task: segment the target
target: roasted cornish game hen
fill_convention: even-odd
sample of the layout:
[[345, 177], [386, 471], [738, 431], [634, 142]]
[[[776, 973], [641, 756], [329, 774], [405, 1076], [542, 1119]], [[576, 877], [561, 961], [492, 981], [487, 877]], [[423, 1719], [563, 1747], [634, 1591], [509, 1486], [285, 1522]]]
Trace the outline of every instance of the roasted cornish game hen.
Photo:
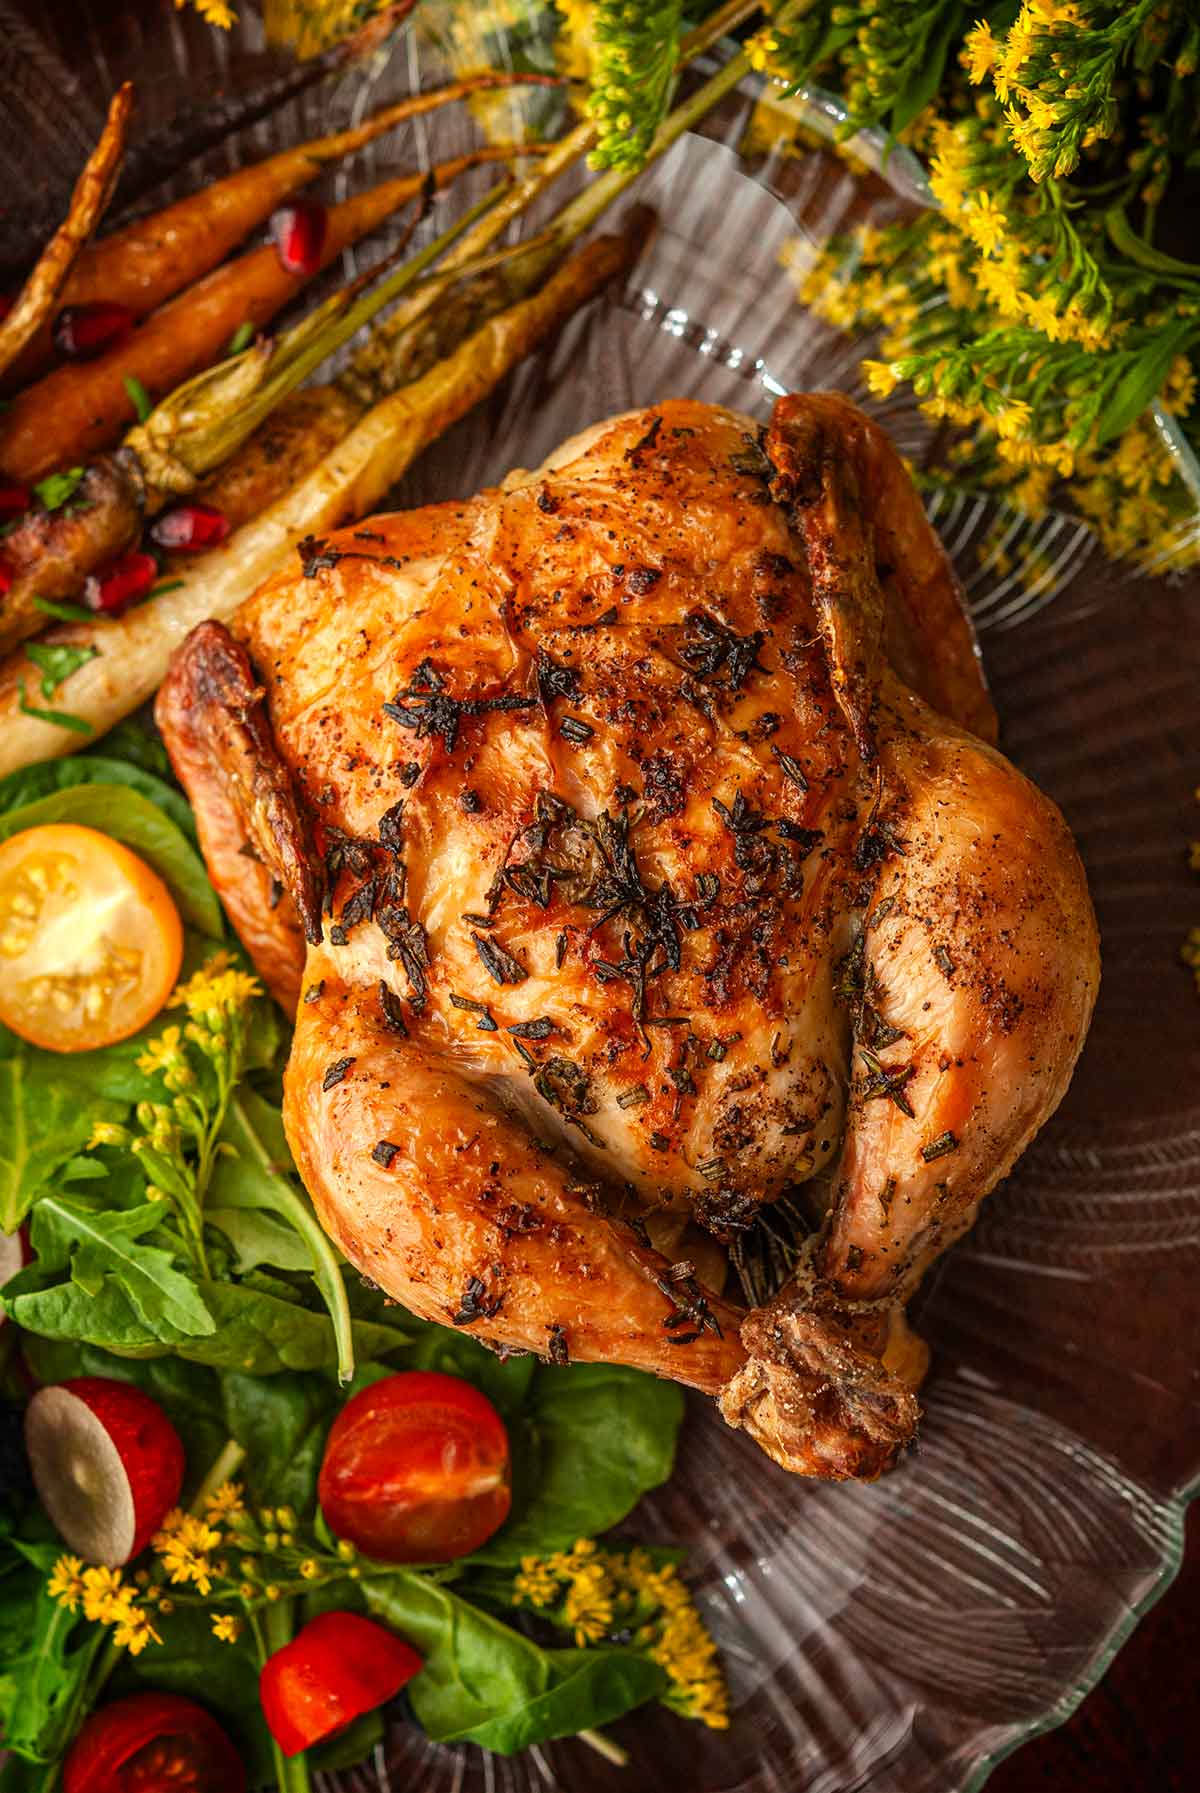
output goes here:
[[[767, 428], [703, 403], [671, 401], [596, 425], [499, 489], [314, 539], [224, 627], [201, 625], [178, 652], [157, 709], [217, 886], [264, 980], [297, 1019], [284, 1107], [289, 1142], [323, 1224], [351, 1262], [411, 1309], [503, 1349], [634, 1365], [700, 1388], [787, 1469], [832, 1479], [878, 1475], [914, 1434], [926, 1354], [903, 1312], [926, 1266], [957, 1237], [1062, 1097], [1088, 1025], [1098, 979], [1097, 933], [1080, 862], [1060, 814], [992, 745], [995, 724], [953, 574], [888, 438], [839, 396], [785, 397]], [[782, 1200], [810, 1226], [783, 1289], [750, 1307], [736, 1274]]]

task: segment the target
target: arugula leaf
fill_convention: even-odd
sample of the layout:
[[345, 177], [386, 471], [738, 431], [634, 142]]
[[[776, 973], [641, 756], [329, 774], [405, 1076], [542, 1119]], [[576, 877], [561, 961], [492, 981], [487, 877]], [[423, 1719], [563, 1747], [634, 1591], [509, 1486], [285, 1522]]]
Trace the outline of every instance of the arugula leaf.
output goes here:
[[81, 1104], [78, 1091], [63, 1074], [61, 1057], [29, 1048], [19, 1041], [7, 1055], [4, 1041], [0, 1039], [0, 1232], [15, 1232], [42, 1188], [85, 1144], [97, 1119], [119, 1120], [125, 1110], [105, 1101]]
[[[7, 1749], [35, 1764], [56, 1762], [73, 1735], [80, 1716], [89, 1672], [106, 1639], [102, 1627], [86, 1625], [58, 1605], [46, 1591], [46, 1578], [61, 1548], [57, 1543], [31, 1544], [12, 1539], [4, 1551], [11, 1567], [0, 1582], [0, 1608], [7, 1616], [0, 1622], [15, 1646], [6, 1649], [0, 1671], [0, 1729]], [[21, 1566], [12, 1568], [12, 1551], [20, 1552]]]
[[33, 493], [47, 512], [61, 508], [74, 494], [86, 476], [86, 470], [82, 465], [51, 474], [33, 486]]
[[103, 745], [106, 755], [131, 763], [162, 778], [172, 778], [169, 757], [150, 710], [145, 705], [141, 710], [115, 724], [104, 736]]
[[333, 1327], [341, 1380], [348, 1381], [353, 1374], [354, 1357], [350, 1314], [338, 1258], [310, 1206], [285, 1174], [292, 1164], [279, 1112], [245, 1085], [231, 1099], [220, 1140], [228, 1150], [219, 1160], [210, 1187], [210, 1195], [217, 1209], [267, 1210], [286, 1221], [307, 1248], [313, 1279], [326, 1304]]
[[76, 671], [98, 655], [99, 650], [94, 646], [78, 647], [67, 644], [42, 643], [33, 641], [26, 643], [26, 655], [42, 674], [40, 685], [41, 695], [47, 699], [53, 698], [61, 685]]
[[23, 688], [18, 695], [18, 708], [21, 713], [31, 717], [77, 733], [91, 735], [94, 731], [93, 726], [83, 718], [72, 713], [31, 705]]
[[517, 1564], [522, 1556], [571, 1547], [577, 1538], [597, 1536], [622, 1521], [640, 1498], [670, 1477], [684, 1405], [680, 1386], [617, 1365], [585, 1364], [562, 1367], [538, 1366], [530, 1397], [513, 1438], [516, 1479], [514, 1512], [501, 1531], [470, 1560], [488, 1564]]
[[73, 1283], [94, 1299], [110, 1278], [117, 1278], [137, 1318], [150, 1335], [170, 1345], [187, 1337], [212, 1335], [216, 1325], [192, 1278], [175, 1267], [172, 1252], [143, 1242], [146, 1234], [162, 1227], [165, 1215], [162, 1205], [150, 1201], [134, 1209], [101, 1211], [48, 1193], [38, 1201], [31, 1223], [31, 1238], [39, 1277], [69, 1270]]
[[71, 822], [93, 827], [124, 843], [144, 858], [171, 888], [185, 922], [216, 941], [225, 936], [220, 907], [198, 853], [161, 808], [131, 787], [96, 783], [71, 786], [0, 816], [0, 841], [29, 828], [49, 823]]
[[[174, 824], [191, 840], [195, 840], [195, 823], [191, 807], [181, 793], [161, 778], [128, 761], [103, 755], [80, 754], [66, 758], [42, 761], [13, 772], [0, 780], [0, 815], [38, 800], [53, 792], [81, 784], [127, 785], [163, 810]], [[106, 738], [104, 745], [109, 747], [111, 738]]]
[[234, 1252], [234, 1267], [240, 1276], [265, 1265], [292, 1272], [312, 1270], [312, 1256], [302, 1237], [289, 1225], [267, 1211], [229, 1207], [218, 1207], [206, 1202], [204, 1214], [205, 1224], [217, 1229], [229, 1240]]
[[387, 1623], [421, 1653], [425, 1665], [406, 1689], [417, 1719], [434, 1741], [467, 1740], [506, 1755], [534, 1744], [604, 1724], [666, 1691], [666, 1672], [648, 1658], [626, 1648], [546, 1649], [460, 1597], [450, 1588], [416, 1572], [397, 1570], [385, 1576], [364, 1576], [359, 1584], [369, 1613]]

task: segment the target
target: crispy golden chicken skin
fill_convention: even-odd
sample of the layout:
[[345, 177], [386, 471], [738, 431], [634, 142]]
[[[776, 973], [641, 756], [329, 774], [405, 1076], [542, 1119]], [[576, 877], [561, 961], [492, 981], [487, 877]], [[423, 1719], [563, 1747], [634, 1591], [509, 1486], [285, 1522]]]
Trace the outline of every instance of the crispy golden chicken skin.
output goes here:
[[[1086, 1031], [1098, 982], [1097, 933], [1078, 856], [1057, 809], [989, 745], [995, 722], [953, 575], [898, 458], [880, 429], [833, 394], [784, 398], [765, 431], [728, 410], [674, 400], [593, 427], [500, 489], [305, 542], [293, 569], [264, 585], [226, 630], [203, 624], [178, 652], [157, 709], [219, 892], [268, 985], [297, 1016], [284, 1105], [288, 1137], [323, 1224], [351, 1262], [414, 1311], [500, 1346], [564, 1360], [617, 1360], [697, 1386], [788, 1469], [833, 1478], [876, 1476], [914, 1434], [925, 1354], [902, 1312], [924, 1269], [962, 1230], [1062, 1097]], [[786, 1288], [749, 1314], [734, 1292], [726, 1254], [799, 1188], [810, 1198], [814, 1229]]]

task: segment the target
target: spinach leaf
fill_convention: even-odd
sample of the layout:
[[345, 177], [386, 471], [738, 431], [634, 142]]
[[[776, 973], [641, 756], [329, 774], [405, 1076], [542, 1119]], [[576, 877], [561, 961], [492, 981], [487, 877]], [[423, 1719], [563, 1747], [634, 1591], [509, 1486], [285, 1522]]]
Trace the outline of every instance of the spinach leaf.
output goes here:
[[267, 1212], [234, 1207], [213, 1207], [210, 1202], [205, 1208], [205, 1223], [219, 1230], [229, 1241], [235, 1253], [235, 1267], [240, 1275], [265, 1265], [293, 1272], [311, 1270], [312, 1255], [301, 1236], [291, 1227]]
[[405, 1314], [404, 1323], [412, 1340], [402, 1368], [429, 1370], [463, 1378], [478, 1387], [498, 1409], [507, 1421], [511, 1421], [521, 1410], [534, 1376], [536, 1360], [532, 1355], [501, 1359], [469, 1335]]
[[666, 1481], [672, 1470], [684, 1399], [678, 1386], [617, 1365], [582, 1364], [563, 1367], [538, 1366], [529, 1400], [513, 1433], [514, 1467], [514, 1511], [505, 1526], [471, 1561], [492, 1565], [513, 1565], [524, 1555], [571, 1547], [578, 1538], [597, 1536], [623, 1520], [641, 1496]]
[[224, 930], [220, 907], [196, 849], [160, 807], [129, 785], [75, 784], [0, 816], [0, 841], [29, 828], [50, 823], [77, 823], [97, 829], [124, 843], [150, 864], [170, 887], [185, 922], [215, 941], [223, 938]]
[[161, 778], [125, 760], [102, 755], [81, 754], [70, 758], [42, 761], [9, 774], [0, 780], [0, 815], [34, 802], [52, 793], [82, 784], [98, 784], [129, 787], [158, 806], [189, 839], [195, 840], [195, 824], [190, 806], [182, 794]]
[[62, 1056], [29, 1048], [9, 1034], [0, 1040], [0, 1231], [13, 1232], [28, 1212], [40, 1190], [85, 1144], [97, 1119], [120, 1120], [124, 1110], [102, 1102], [83, 1104], [68, 1075], [64, 1075]]
[[108, 1279], [118, 1280], [139, 1323], [152, 1337], [169, 1344], [214, 1333], [216, 1325], [192, 1277], [174, 1266], [172, 1251], [145, 1242], [145, 1235], [163, 1226], [163, 1205], [151, 1201], [132, 1209], [100, 1211], [57, 1195], [45, 1194], [37, 1204], [30, 1228], [36, 1264], [29, 1268], [42, 1278], [69, 1271], [73, 1283], [89, 1297], [97, 1297]]
[[[170, 1347], [187, 1361], [269, 1377], [285, 1370], [334, 1370], [338, 1356], [328, 1316], [306, 1308], [298, 1301], [250, 1285], [200, 1280], [195, 1286], [215, 1325], [211, 1334], [182, 1336]], [[118, 1279], [106, 1275], [94, 1296], [87, 1294], [71, 1281], [34, 1291], [23, 1286], [28, 1269], [7, 1285], [2, 1304], [16, 1324], [47, 1338], [80, 1342], [135, 1358], [156, 1357], [169, 1348], [140, 1322]], [[356, 1355], [365, 1359], [392, 1355], [407, 1343], [404, 1331], [367, 1322], [354, 1322], [351, 1333]]]
[[546, 1649], [459, 1597], [451, 1588], [412, 1571], [394, 1571], [384, 1576], [364, 1576], [359, 1584], [369, 1612], [392, 1627], [421, 1653], [425, 1665], [407, 1689], [415, 1716], [434, 1741], [468, 1740], [503, 1754], [606, 1723], [666, 1691], [667, 1674], [651, 1660], [623, 1647]]
[[350, 1311], [337, 1255], [313, 1213], [310, 1203], [287, 1176], [292, 1166], [279, 1112], [245, 1085], [231, 1099], [220, 1138], [227, 1152], [219, 1159], [209, 1192], [217, 1209], [265, 1210], [283, 1220], [306, 1245], [313, 1279], [328, 1309], [337, 1349], [339, 1375], [344, 1382], [352, 1377], [354, 1358]]
[[287, 1373], [264, 1379], [229, 1371], [221, 1378], [226, 1428], [248, 1453], [241, 1475], [253, 1504], [289, 1504], [301, 1515], [310, 1515], [315, 1507], [317, 1478], [327, 1432], [346, 1395], [332, 1378]]

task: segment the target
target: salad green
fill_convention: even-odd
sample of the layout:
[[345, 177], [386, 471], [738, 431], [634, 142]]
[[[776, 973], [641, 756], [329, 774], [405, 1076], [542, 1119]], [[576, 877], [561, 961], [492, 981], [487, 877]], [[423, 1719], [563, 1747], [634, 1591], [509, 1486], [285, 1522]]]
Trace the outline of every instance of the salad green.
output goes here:
[[[0, 839], [47, 821], [84, 823], [126, 843], [166, 881], [185, 923], [184, 978], [168, 1009], [132, 1040], [88, 1052], [56, 1055], [0, 1030], [0, 1232], [26, 1226], [31, 1260], [0, 1289], [0, 1385], [7, 1405], [0, 1451], [0, 1732], [11, 1757], [0, 1775], [2, 1793], [55, 1788], [61, 1759], [96, 1700], [144, 1686], [195, 1697], [229, 1730], [254, 1786], [308, 1787], [308, 1770], [362, 1760], [383, 1734], [377, 1711], [298, 1761], [286, 1762], [272, 1743], [256, 1694], [263, 1654], [319, 1611], [357, 1612], [383, 1622], [419, 1651], [424, 1665], [405, 1691], [407, 1710], [434, 1740], [465, 1739], [505, 1754], [554, 1737], [589, 1731], [654, 1698], [718, 1725], [725, 1701], [713, 1650], [669, 1554], [595, 1543], [670, 1475], [684, 1403], [678, 1387], [614, 1365], [550, 1365], [527, 1355], [495, 1356], [464, 1333], [415, 1319], [357, 1276], [324, 1236], [290, 1160], [279, 1111], [286, 1028], [239, 957], [196, 848], [191, 816], [150, 728], [125, 726], [95, 754], [39, 765], [0, 782]], [[509, 1435], [513, 1500], [508, 1519], [480, 1550], [429, 1569], [368, 1561], [330, 1533], [316, 1496], [328, 1430], [349, 1395], [399, 1370], [433, 1370], [470, 1382], [495, 1406]], [[185, 1443], [184, 1511], [169, 1516], [139, 1574], [89, 1568], [65, 1553], [10, 1447], [30, 1387], [82, 1376], [132, 1383], [159, 1403]]]

